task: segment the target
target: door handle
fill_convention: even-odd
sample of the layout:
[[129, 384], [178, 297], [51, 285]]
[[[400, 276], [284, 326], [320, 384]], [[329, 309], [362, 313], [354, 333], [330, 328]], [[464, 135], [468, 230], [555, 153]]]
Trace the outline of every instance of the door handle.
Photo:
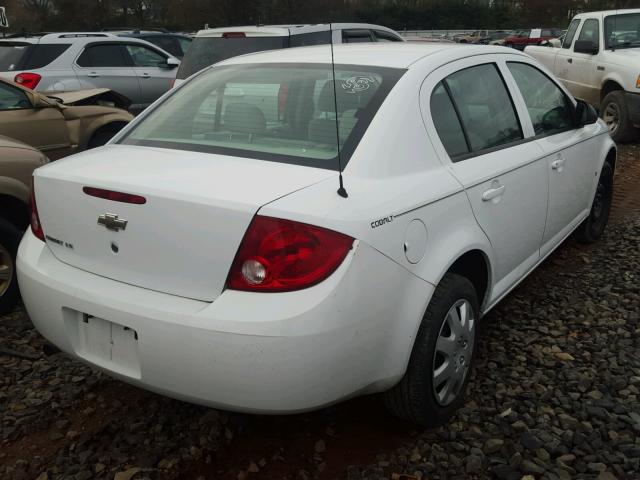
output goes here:
[[142, 78], [146, 78], [144, 79], [151, 78], [151, 75], [147, 73], [143, 73], [139, 76]]
[[567, 58], [567, 62], [570, 63], [574, 62], [573, 61], [573, 59], [571, 58]]
[[502, 186], [492, 188], [482, 193], [482, 200], [485, 201], [489, 201], [493, 199], [502, 195], [506, 189], [506, 186], [502, 185]]
[[91, 78], [95, 78], [101, 76], [97, 73], [95, 72], [91, 72], [86, 75]]
[[559, 158], [551, 163], [551, 166], [553, 170], [562, 171], [565, 161], [565, 159], [563, 158]]

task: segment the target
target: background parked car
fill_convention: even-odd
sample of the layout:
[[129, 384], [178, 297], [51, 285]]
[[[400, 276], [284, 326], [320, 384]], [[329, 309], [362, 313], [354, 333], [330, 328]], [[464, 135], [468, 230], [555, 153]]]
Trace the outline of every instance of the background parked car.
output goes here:
[[248, 53], [276, 49], [333, 43], [402, 42], [403, 38], [397, 33], [389, 28], [378, 25], [353, 23], [334, 23], [330, 25], [333, 33], [331, 37], [329, 24], [276, 26], [249, 26], [201, 30], [197, 34], [192, 45], [186, 54], [177, 72], [176, 85], [197, 71], [228, 58]]
[[97, 147], [105, 143], [133, 118], [131, 114], [124, 110], [110, 105], [119, 104], [126, 107], [129, 103], [127, 99], [123, 99], [106, 89], [99, 89], [60, 93], [51, 92], [48, 96], [11, 82], [0, 80], [0, 134], [17, 139], [44, 152], [53, 160], [90, 148]]
[[507, 37], [512, 35], [512, 32], [502, 31], [496, 31], [498, 32], [493, 32], [483, 37], [479, 38], [476, 43], [481, 44], [496, 44], [493, 42], [502, 41]]
[[67, 91], [92, 88], [108, 88], [129, 98], [132, 102], [131, 110], [136, 111], [142, 110], [170, 88], [180, 60], [167, 52], [141, 39], [119, 37], [106, 33], [59, 33], [36, 36], [15, 36], [0, 40], [0, 78], [11, 80], [38, 91]]
[[173, 55], [177, 58], [182, 59], [193, 40], [190, 36], [165, 31], [153, 30], [133, 30], [131, 31], [123, 31], [115, 32], [118, 36], [142, 39], [151, 43], [159, 47], [165, 51]]
[[14, 306], [18, 299], [18, 286], [16, 277], [15, 260], [18, 246], [24, 230], [29, 226], [29, 198], [32, 174], [34, 169], [48, 162], [47, 157], [34, 148], [15, 140], [0, 136], [0, 315], [8, 312]]
[[504, 45], [508, 47], [515, 48], [522, 51], [528, 45], [540, 45], [543, 41], [559, 37], [563, 33], [562, 29], [552, 28], [538, 28], [534, 29], [520, 30], [514, 35], [509, 36], [504, 39]]

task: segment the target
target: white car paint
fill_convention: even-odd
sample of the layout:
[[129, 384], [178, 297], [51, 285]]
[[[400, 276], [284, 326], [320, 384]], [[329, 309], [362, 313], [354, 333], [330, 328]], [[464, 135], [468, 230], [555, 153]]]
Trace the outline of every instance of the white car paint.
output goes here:
[[[386, 97], [342, 172], [349, 198], [337, 195], [337, 171], [250, 159], [117, 144], [173, 95], [189, 87], [194, 78], [166, 95], [137, 118], [106, 146], [36, 170], [34, 179], [36, 199], [45, 234], [73, 244], [73, 250], [52, 241], [42, 242], [28, 231], [21, 244], [17, 262], [19, 281], [27, 310], [37, 330], [63, 350], [130, 383], [180, 399], [235, 410], [257, 412], [291, 412], [312, 409], [364, 393], [383, 391], [395, 385], [405, 372], [420, 323], [435, 288], [452, 264], [468, 251], [479, 251], [488, 264], [488, 290], [480, 300], [484, 314], [515, 286], [588, 216], [600, 169], [614, 146], [602, 121], [556, 135], [536, 138], [523, 100], [504, 62], [511, 60], [537, 65], [529, 56], [501, 47], [437, 44], [335, 46], [336, 64], [394, 67], [408, 69]], [[224, 289], [224, 281], [243, 234], [253, 214], [318, 225], [355, 238], [353, 248], [335, 272], [319, 284], [296, 292], [258, 293]], [[453, 164], [436, 132], [428, 101], [434, 86], [452, 72], [487, 62], [496, 63], [505, 79], [521, 122], [525, 141]], [[312, 47], [261, 53], [228, 59], [222, 65], [250, 63], [327, 63], [329, 48]], [[129, 205], [83, 196], [81, 186], [88, 185], [143, 195], [150, 200], [146, 205]], [[83, 320], [95, 316], [107, 335], [118, 330], [119, 352], [104, 353]], [[129, 220], [126, 232], [112, 233], [92, 224], [107, 210]], [[506, 189], [489, 202], [480, 199], [497, 182]], [[551, 169], [559, 154], [564, 155], [566, 169]], [[113, 255], [109, 242], [119, 242], [121, 253]]]

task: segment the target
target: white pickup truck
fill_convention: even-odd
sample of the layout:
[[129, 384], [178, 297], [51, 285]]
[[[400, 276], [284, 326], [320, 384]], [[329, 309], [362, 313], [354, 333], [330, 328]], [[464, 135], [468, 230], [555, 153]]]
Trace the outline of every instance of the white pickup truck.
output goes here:
[[607, 124], [614, 140], [620, 142], [628, 141], [638, 137], [640, 124], [640, 9], [626, 9], [585, 13], [576, 15], [571, 22], [564, 39], [560, 47], [544, 46], [529, 46], [525, 51], [549, 68], [567, 87], [574, 96], [590, 103], [599, 108], [600, 114]]

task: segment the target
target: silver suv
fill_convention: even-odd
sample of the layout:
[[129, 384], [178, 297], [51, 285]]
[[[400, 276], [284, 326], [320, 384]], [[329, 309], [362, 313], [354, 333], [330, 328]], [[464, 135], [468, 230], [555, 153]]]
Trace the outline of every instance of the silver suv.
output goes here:
[[129, 98], [132, 102], [131, 111], [141, 111], [170, 88], [180, 61], [169, 53], [144, 40], [119, 37], [109, 33], [54, 33], [34, 36], [13, 36], [0, 40], [0, 77], [39, 91], [68, 91], [93, 88], [109, 88]]
[[176, 79], [176, 85], [196, 72], [225, 59], [244, 54], [267, 50], [335, 43], [333, 44], [372, 42], [403, 42], [403, 38], [393, 30], [379, 25], [356, 23], [335, 23], [331, 24], [299, 25], [253, 26], [230, 27], [200, 30], [183, 58]]

